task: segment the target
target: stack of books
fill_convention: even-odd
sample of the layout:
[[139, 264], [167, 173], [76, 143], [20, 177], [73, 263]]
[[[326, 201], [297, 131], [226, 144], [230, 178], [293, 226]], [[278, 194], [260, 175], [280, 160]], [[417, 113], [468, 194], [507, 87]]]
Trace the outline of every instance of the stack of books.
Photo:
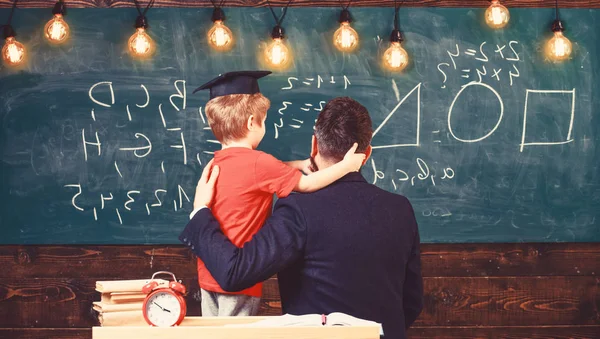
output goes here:
[[[143, 317], [143, 303], [146, 296], [142, 291], [142, 287], [151, 280], [149, 279], [144, 279], [140, 280], [96, 281], [96, 291], [101, 292], [101, 300], [93, 302], [93, 309], [98, 312], [98, 319], [101, 326], [140, 326], [147, 325]], [[168, 281], [157, 279], [153, 279], [160, 284], [168, 284]]]

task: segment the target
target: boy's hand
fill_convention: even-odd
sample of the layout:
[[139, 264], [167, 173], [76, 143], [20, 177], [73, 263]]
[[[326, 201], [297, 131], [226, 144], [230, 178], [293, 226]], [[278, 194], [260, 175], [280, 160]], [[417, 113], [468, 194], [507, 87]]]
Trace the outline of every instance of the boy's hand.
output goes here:
[[[213, 160], [211, 160], [205, 167], [199, 180], [196, 189], [194, 201], [194, 209], [198, 209], [204, 206], [209, 207], [212, 205], [212, 201], [214, 196], [214, 190], [217, 178], [219, 174], [219, 168], [216, 164], [213, 168]], [[210, 178], [208, 177], [210, 172]]]
[[307, 159], [302, 161], [302, 165], [300, 169], [305, 175], [308, 175], [315, 172], [317, 170], [313, 168], [312, 163], [310, 158]]
[[362, 153], [355, 153], [359, 144], [355, 143], [353, 145], [344, 157], [343, 161], [345, 164], [349, 172], [355, 172], [359, 170], [363, 163], [366, 157], [366, 155]]

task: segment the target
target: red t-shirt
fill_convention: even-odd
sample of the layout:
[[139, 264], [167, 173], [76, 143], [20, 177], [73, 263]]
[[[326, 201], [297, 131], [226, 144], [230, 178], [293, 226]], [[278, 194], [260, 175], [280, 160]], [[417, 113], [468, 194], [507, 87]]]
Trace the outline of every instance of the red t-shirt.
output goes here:
[[[238, 247], [249, 241], [252, 237], [262, 226], [271, 213], [273, 193], [282, 198], [290, 194], [302, 176], [301, 172], [287, 165], [267, 153], [240, 147], [233, 147], [215, 152], [214, 165], [219, 165], [220, 171], [216, 186], [214, 203], [211, 209], [212, 213], [219, 222], [223, 233]], [[200, 287], [209, 291], [232, 294], [241, 294], [260, 297], [262, 293], [262, 282], [245, 290], [233, 293], [223, 291], [219, 285], [214, 279], [202, 261], [198, 258], [198, 278]]]

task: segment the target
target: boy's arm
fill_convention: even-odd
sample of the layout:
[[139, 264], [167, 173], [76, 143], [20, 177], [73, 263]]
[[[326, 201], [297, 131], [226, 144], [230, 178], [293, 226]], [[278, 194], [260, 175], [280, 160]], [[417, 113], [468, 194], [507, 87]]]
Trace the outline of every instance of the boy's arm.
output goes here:
[[313, 192], [323, 188], [343, 177], [345, 175], [349, 173], [360, 169], [365, 158], [365, 154], [355, 153], [358, 146], [356, 142], [345, 155], [343, 160], [327, 168], [310, 174], [305, 176], [302, 176], [294, 188], [294, 191], [301, 192]]
[[256, 159], [254, 167], [254, 178], [258, 189], [271, 194], [275, 194], [280, 198], [286, 197], [294, 190], [301, 192], [310, 192], [315, 191], [328, 185], [342, 177], [347, 173], [359, 170], [365, 158], [365, 154], [355, 154], [357, 147], [356, 142], [353, 147], [348, 151], [342, 161], [329, 168], [311, 174], [307, 176], [303, 176], [301, 172], [270, 155], [262, 152]]
[[306, 159], [304, 160], [297, 160], [284, 162], [286, 165], [293, 168], [301, 171], [305, 173], [312, 173], [309, 168], [310, 168], [310, 159]]

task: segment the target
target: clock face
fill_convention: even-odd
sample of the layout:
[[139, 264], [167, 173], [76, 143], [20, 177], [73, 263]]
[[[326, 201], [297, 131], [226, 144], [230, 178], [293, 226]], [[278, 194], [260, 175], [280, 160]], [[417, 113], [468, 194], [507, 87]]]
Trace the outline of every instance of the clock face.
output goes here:
[[167, 292], [160, 291], [150, 297], [145, 305], [146, 305], [146, 312], [148, 320], [155, 326], [162, 327], [169, 327], [176, 324], [182, 312], [182, 307], [174, 294]]

